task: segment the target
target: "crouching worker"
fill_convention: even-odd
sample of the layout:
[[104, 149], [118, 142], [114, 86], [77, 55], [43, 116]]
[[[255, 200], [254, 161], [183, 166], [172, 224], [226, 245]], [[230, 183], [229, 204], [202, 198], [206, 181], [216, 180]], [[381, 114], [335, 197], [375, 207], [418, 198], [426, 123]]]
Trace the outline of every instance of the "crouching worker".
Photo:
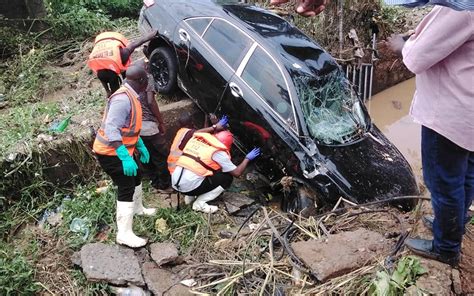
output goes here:
[[111, 178], [114, 184], [118, 187], [117, 206], [116, 216], [117, 220], [117, 231], [116, 242], [134, 248], [146, 245], [146, 240], [135, 235], [132, 228], [134, 214], [154, 215], [157, 210], [144, 208], [142, 204], [142, 192], [140, 174], [134, 153], [137, 148], [142, 163], [149, 163], [150, 155], [139, 136], [142, 125], [142, 111], [138, 94], [146, 89], [148, 83], [147, 74], [143, 68], [132, 65], [127, 71], [127, 77], [123, 84], [108, 100], [101, 126], [98, 131], [94, 142], [93, 149], [102, 168]]
[[217, 206], [208, 205], [207, 202], [215, 199], [226, 189], [230, 187], [233, 177], [239, 177], [243, 173], [249, 162], [257, 157], [260, 153], [260, 148], [254, 148], [237, 167], [232, 163], [230, 155], [230, 149], [233, 143], [233, 135], [228, 131], [222, 131], [213, 135], [206, 133], [195, 133], [185, 146], [182, 154], [176, 162], [176, 167], [172, 175], [172, 187], [185, 195], [185, 203], [188, 204], [194, 202], [192, 206], [193, 210], [208, 213], [213, 213], [219, 210]]

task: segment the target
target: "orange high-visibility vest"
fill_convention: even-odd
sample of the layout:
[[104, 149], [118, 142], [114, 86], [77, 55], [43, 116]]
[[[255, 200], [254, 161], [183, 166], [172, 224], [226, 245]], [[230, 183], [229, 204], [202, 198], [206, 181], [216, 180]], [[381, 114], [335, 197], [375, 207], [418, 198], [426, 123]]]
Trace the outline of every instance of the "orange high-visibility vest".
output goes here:
[[192, 171], [196, 174], [202, 176], [211, 176], [213, 173], [221, 168], [219, 164], [212, 159], [213, 154], [219, 151], [225, 151], [230, 156], [225, 145], [220, 142], [216, 137], [208, 133], [195, 133], [186, 145], [181, 156], [176, 163], [176, 165]]
[[106, 69], [111, 70], [118, 74], [118, 75], [125, 71], [129, 66], [131, 62], [131, 59], [128, 60], [125, 65], [123, 64], [120, 53], [120, 48], [124, 48], [128, 46], [129, 42], [122, 34], [114, 32], [105, 32], [98, 35], [95, 39], [94, 47], [90, 55], [87, 63], [90, 69], [97, 73], [97, 71]]
[[173, 173], [176, 167], [176, 163], [183, 152], [179, 147], [181, 144], [183, 140], [186, 135], [192, 129], [186, 128], [180, 128], [177, 132], [177, 133], [170, 148], [170, 152], [168, 157], [167, 160], [168, 165], [168, 169], [171, 175]]
[[142, 125], [142, 109], [139, 101], [139, 97], [132, 92], [127, 86], [122, 86], [108, 99], [108, 103], [102, 120], [101, 126], [98, 131], [93, 145], [93, 149], [95, 153], [100, 155], [115, 156], [117, 155], [115, 149], [105, 135], [105, 123], [107, 118], [108, 108], [111, 100], [118, 94], [125, 93], [129, 99], [131, 104], [130, 121], [128, 127], [121, 128], [122, 142], [132, 157], [137, 143]]

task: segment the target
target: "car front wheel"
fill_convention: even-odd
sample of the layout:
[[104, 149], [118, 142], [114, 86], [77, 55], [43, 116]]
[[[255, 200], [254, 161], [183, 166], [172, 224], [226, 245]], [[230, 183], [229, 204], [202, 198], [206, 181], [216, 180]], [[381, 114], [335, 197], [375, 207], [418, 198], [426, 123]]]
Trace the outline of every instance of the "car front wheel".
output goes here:
[[150, 65], [150, 71], [154, 79], [155, 83], [155, 87], [158, 92], [165, 95], [174, 93], [177, 88], [177, 65], [176, 58], [172, 49], [168, 47], [159, 47], [154, 49], [150, 55], [149, 61]]

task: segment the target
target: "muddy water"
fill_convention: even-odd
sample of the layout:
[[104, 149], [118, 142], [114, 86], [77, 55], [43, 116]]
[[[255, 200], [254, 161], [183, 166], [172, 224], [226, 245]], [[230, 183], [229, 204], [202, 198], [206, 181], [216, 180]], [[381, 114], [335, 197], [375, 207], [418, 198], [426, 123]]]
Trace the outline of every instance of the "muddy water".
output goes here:
[[371, 101], [366, 104], [373, 121], [388, 138], [391, 142], [395, 144], [411, 165], [419, 181], [421, 181], [421, 154], [420, 150], [421, 136], [421, 128], [419, 124], [414, 123], [412, 119], [409, 115], [409, 110], [415, 89], [415, 79], [413, 78], [390, 88], [373, 96]]

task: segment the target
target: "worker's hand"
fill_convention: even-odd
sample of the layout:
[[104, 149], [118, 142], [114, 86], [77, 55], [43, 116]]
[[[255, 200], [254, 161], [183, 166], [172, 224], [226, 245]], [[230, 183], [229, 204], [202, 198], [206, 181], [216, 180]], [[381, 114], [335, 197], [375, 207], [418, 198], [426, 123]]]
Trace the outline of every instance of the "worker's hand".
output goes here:
[[253, 150], [249, 152], [246, 156], [247, 159], [252, 160], [253, 160], [260, 155], [260, 148], [253, 148], [255, 149], [251, 149]]
[[[322, 12], [325, 8], [326, 6], [329, 2], [329, 0], [298, 0], [297, 3], [296, 12], [301, 15], [305, 17], [310, 17], [315, 16]], [[274, 4], [277, 5], [281, 4], [286, 3], [289, 1], [287, 0], [270, 0], [270, 4]]]
[[148, 163], [149, 163], [150, 157], [150, 155], [142, 139], [140, 137], [136, 145], [137, 150], [138, 149], [140, 156], [140, 161], [145, 164]]
[[220, 127], [225, 127], [227, 125], [228, 121], [228, 118], [225, 114], [219, 121], [217, 124], [218, 125], [222, 126]]
[[121, 145], [116, 149], [117, 157], [122, 161], [123, 171], [125, 176], [137, 176], [138, 167], [136, 163], [133, 158], [129, 155], [127, 148], [123, 145]]
[[218, 120], [217, 116], [213, 113], [210, 113], [209, 115], [209, 119], [210, 121], [213, 125], [216, 124], [217, 124]]
[[398, 55], [402, 56], [402, 50], [405, 44], [405, 42], [404, 35], [400, 34], [392, 34], [387, 40], [386, 45], [387, 43], [388, 48]]

